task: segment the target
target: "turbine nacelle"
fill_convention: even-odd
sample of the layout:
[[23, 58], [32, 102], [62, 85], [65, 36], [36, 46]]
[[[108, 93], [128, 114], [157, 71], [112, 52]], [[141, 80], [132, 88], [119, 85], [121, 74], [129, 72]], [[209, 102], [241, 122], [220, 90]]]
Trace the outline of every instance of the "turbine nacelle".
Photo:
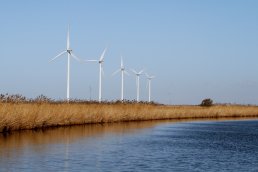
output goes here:
[[117, 73], [121, 72], [121, 99], [122, 103], [124, 100], [124, 74], [128, 75], [129, 77], [129, 73], [125, 70], [125, 68], [123, 64], [123, 59], [121, 55], [121, 64], [119, 69], [112, 74], [112, 76], [116, 75]]
[[155, 78], [155, 76], [151, 76], [146, 73], [145, 74], [148, 80], [150, 80], [154, 78]]
[[140, 90], [140, 75], [143, 73], [144, 69], [140, 70], [142, 71], [137, 72], [133, 69], [130, 70], [136, 75], [136, 81], [137, 95], [136, 101], [139, 102]]
[[142, 75], [143, 71], [144, 71], [144, 69], [140, 70], [142, 71], [136, 72], [136, 70], [132, 69], [131, 70], [136, 76], [138, 76]]
[[104, 73], [102, 63], [103, 65], [104, 59], [104, 58], [107, 48], [105, 48], [100, 57], [99, 60], [84, 60], [84, 62], [92, 62], [99, 63], [99, 70], [100, 68], [99, 77], [99, 102], [103, 101], [102, 100], [102, 76]]
[[85, 62], [96, 62], [100, 64], [102, 64], [104, 62], [104, 58], [105, 54], [107, 48], [105, 48], [99, 59], [100, 60], [82, 60]]
[[124, 73], [129, 76], [130, 75], [125, 69], [124, 65], [123, 64], [123, 60], [121, 56], [121, 64], [120, 68], [113, 73], [112, 76], [116, 74], [120, 71], [122, 72], [122, 75]]
[[81, 62], [80, 58], [79, 58], [73, 54], [72, 49], [70, 47], [70, 42], [69, 27], [68, 25], [67, 39], [67, 43], [66, 50], [63, 51], [56, 56], [50, 60], [50, 62], [53, 61], [59, 57], [60, 57], [65, 54], [67, 53], [68, 57], [67, 72], [67, 100], [69, 103], [70, 95], [70, 58], [73, 58], [78, 61]]
[[73, 49], [67, 49], [67, 51], [66, 49], [67, 53], [69, 53], [71, 56], [72, 50]]

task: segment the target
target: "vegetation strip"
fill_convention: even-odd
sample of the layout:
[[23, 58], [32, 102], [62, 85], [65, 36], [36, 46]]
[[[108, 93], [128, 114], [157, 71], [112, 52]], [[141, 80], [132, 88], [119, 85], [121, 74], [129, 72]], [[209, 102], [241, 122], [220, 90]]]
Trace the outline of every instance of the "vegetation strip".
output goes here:
[[68, 103], [62, 102], [46, 102], [42, 101], [20, 102], [0, 102], [0, 132], [9, 132], [15, 130], [34, 129], [61, 126], [65, 126], [85, 124], [118, 122], [133, 121], [155, 120], [170, 119], [208, 118], [242, 117], [258, 117], [258, 106], [227, 105], [216, 105], [208, 107], [202, 106], [172, 106], [152, 104], [128, 102], [123, 103], [121, 102], [102, 103], [90, 102], [72, 102]]

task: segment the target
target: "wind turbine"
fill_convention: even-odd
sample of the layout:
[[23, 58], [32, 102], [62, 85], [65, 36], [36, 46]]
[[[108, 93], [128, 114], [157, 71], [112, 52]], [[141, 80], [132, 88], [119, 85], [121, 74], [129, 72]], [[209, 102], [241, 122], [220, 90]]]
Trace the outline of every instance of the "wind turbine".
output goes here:
[[139, 81], [140, 76], [144, 70], [142, 69], [141, 71], [137, 72], [133, 69], [130, 70], [136, 75], [136, 80], [137, 94], [137, 100], [136, 98], [137, 102], [139, 102], [139, 98], [140, 88], [140, 79]]
[[124, 73], [128, 75], [130, 74], [125, 70], [125, 68], [123, 63], [123, 59], [121, 56], [121, 65], [119, 69], [112, 74], [112, 75], [116, 75], [117, 73], [121, 71], [121, 100], [123, 103], [124, 99]]
[[151, 81], [154, 77], [155, 79], [155, 76], [150, 76], [146, 73], [144, 74], [146, 75], [148, 82], [148, 89], [149, 97], [148, 95], [149, 99], [148, 97], [148, 102], [151, 102]]
[[66, 50], [63, 51], [56, 56], [52, 59], [49, 61], [51, 62], [53, 61], [64, 54], [67, 53], [68, 57], [67, 55], [68, 59], [67, 57], [68, 60], [67, 67], [67, 100], [69, 103], [70, 95], [70, 59], [71, 57], [78, 61], [81, 61], [78, 57], [74, 55], [71, 48], [70, 47], [70, 34], [69, 36], [70, 28], [68, 24], [67, 40], [67, 45]]
[[99, 59], [100, 60], [84, 60], [87, 62], [98, 62], [99, 64], [99, 104], [102, 100], [102, 74], [104, 74], [103, 69], [103, 65], [102, 67], [104, 60], [104, 56], [106, 52], [107, 48], [105, 48]]

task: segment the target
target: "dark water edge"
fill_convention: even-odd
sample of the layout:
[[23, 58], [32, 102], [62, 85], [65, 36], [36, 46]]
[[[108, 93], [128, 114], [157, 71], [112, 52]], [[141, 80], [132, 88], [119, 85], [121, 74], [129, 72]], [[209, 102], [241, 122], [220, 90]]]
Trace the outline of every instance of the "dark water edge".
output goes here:
[[43, 131], [50, 130], [58, 128], [71, 127], [81, 126], [98, 125], [104, 125], [126, 123], [134, 123], [141, 122], [139, 123], [146, 122], [170, 122], [175, 122], [194, 121], [214, 121], [233, 120], [243, 120], [254, 119], [258, 119], [258, 116], [256, 115], [245, 117], [232, 116], [230, 115], [231, 116], [217, 117], [209, 117], [211, 118], [203, 117], [199, 117], [193, 118], [189, 117], [185, 118], [181, 118], [163, 119], [143, 120], [135, 120], [125, 121], [111, 122], [91, 123], [74, 124], [70, 124], [66, 125], [67, 124], [61, 125], [53, 125], [47, 126], [49, 125], [44, 125], [40, 127], [38, 127], [27, 129], [11, 129], [10, 127], [6, 126], [1, 130], [0, 131], [0, 136], [2, 135], [5, 137], [9, 135], [14, 132], [22, 132], [30, 130], [33, 131]]
[[194, 120], [172, 120], [133, 122], [94, 124], [78, 126], [54, 128], [45, 130], [30, 130], [19, 132], [13, 132], [6, 135], [0, 133], [0, 171], [104, 171], [258, 171], [258, 119], [234, 119], [205, 119], [193, 121]]

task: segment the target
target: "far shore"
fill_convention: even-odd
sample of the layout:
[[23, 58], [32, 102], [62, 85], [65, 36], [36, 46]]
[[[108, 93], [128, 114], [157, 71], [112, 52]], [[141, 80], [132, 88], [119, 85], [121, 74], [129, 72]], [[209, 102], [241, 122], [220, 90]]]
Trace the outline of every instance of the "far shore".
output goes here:
[[140, 121], [154, 120], [183, 119], [194, 119], [211, 118], [215, 119], [224, 118], [249, 118], [258, 117], [258, 106], [232, 105], [215, 105], [210, 107], [192, 106], [174, 106], [139, 103], [102, 103], [51, 103], [47, 102], [35, 103], [12, 103], [0, 102], [0, 132], [8, 132], [17, 130], [38, 129], [42, 129], [51, 127], [66, 126], [101, 123], [112, 123], [117, 122]]

